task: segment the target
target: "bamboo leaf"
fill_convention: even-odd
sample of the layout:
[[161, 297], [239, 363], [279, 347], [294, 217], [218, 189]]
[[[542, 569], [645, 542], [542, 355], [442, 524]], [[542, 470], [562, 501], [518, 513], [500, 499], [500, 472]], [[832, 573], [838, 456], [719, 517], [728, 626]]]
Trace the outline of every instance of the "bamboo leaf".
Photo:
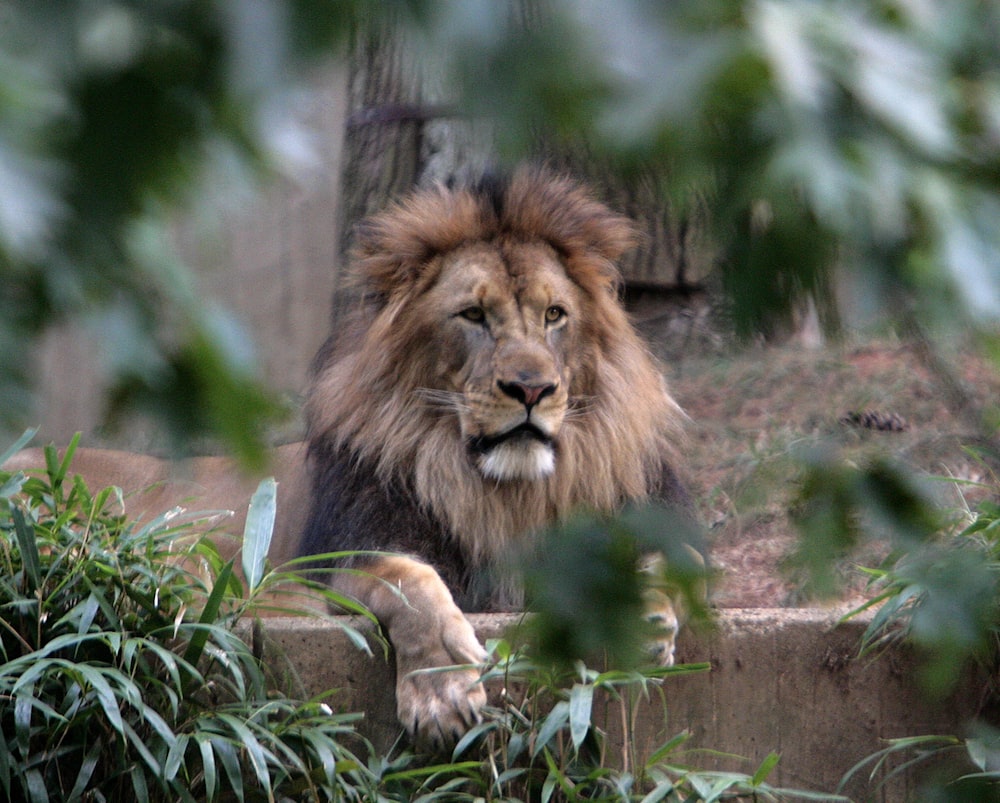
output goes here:
[[65, 449], [62, 460], [58, 464], [57, 470], [52, 476], [52, 481], [54, 486], [62, 483], [67, 475], [75, 453], [81, 438], [81, 433], [78, 432], [73, 435]]
[[4, 463], [11, 457], [26, 446], [27, 446], [37, 433], [37, 428], [26, 429], [22, 434], [13, 444], [4, 451], [0, 453], [0, 466]]
[[[10, 499], [21, 491], [27, 478], [23, 472], [18, 472], [11, 475], [0, 484], [0, 499]], [[0, 480], [6, 475], [0, 474]]]
[[219, 758], [230, 784], [231, 789], [237, 799], [241, 802], [245, 800], [242, 772], [236, 751], [232, 743], [224, 737], [218, 736], [211, 740], [215, 755]]
[[119, 700], [111, 686], [100, 670], [85, 664], [73, 664], [69, 669], [76, 672], [93, 690], [109, 724], [118, 732], [124, 734], [126, 725], [123, 720], [119, 704]]
[[34, 689], [28, 685], [15, 695], [14, 713], [16, 742], [21, 755], [24, 759], [29, 755], [30, 747], [30, 728], [34, 699]]
[[557, 732], [564, 727], [569, 717], [569, 704], [565, 701], [560, 701], [552, 708], [539, 731], [532, 753], [532, 757], [536, 757], [541, 750], [550, 742]]
[[657, 749], [649, 758], [646, 763], [646, 767], [652, 767], [658, 764], [662, 761], [671, 753], [691, 738], [691, 733], [688, 731], [682, 731], [671, 738]]
[[[216, 578], [214, 585], [199, 618], [199, 624], [206, 625], [216, 621], [233, 571], [233, 565], [231, 561], [225, 564]], [[210, 629], [206, 626], [195, 628], [184, 655], [184, 660], [193, 666], [197, 666], [206, 645]]]
[[30, 803], [48, 803], [50, 799], [48, 793], [44, 777], [37, 769], [31, 769], [26, 772], [24, 776]]
[[570, 694], [568, 715], [569, 719], [571, 740], [575, 750], [579, 750], [591, 726], [591, 716], [594, 690], [594, 686], [590, 684], [574, 684]]
[[338, 769], [338, 762], [330, 741], [313, 729], [305, 728], [302, 732], [302, 738], [310, 747], [313, 754], [320, 764], [327, 784], [334, 785]]
[[139, 709], [142, 717], [160, 737], [169, 750], [172, 750], [178, 741], [178, 737], [162, 717], [154, 708], [145, 705], [140, 702]]
[[94, 621], [95, 616], [100, 608], [100, 602], [95, 595], [91, 594], [76, 607], [79, 615], [79, 619], [77, 623], [77, 634], [82, 635], [88, 633]]
[[26, 590], [32, 592], [39, 588], [41, 583], [40, 558], [33, 528], [28, 525], [20, 508], [14, 507], [11, 512], [14, 522], [15, 534], [20, 552], [25, 573], [30, 585]]
[[659, 783], [648, 793], [642, 798], [641, 803], [658, 803], [663, 800], [675, 790], [675, 785], [671, 780], [665, 779]]
[[759, 786], [763, 784], [774, 768], [778, 764], [780, 756], [775, 752], [771, 752], [760, 765], [752, 777], [751, 782], [751, 786]]
[[88, 749], [82, 762], [72, 789], [66, 803], [72, 803], [81, 799], [89, 784], [100, 758], [102, 751], [105, 747], [101, 740], [95, 740]]
[[169, 782], [173, 781], [183, 764], [187, 748], [191, 740], [191, 736], [187, 734], [182, 734], [176, 737], [169, 749], [167, 755], [163, 768], [163, 779]]
[[130, 773], [133, 789], [137, 803], [149, 803], [149, 795], [145, 775], [139, 766], [135, 766]]
[[215, 753], [212, 739], [205, 734], [197, 733], [193, 737], [197, 742], [202, 762], [202, 768], [205, 788], [204, 795], [207, 800], [214, 800], [219, 789], [217, 770], [215, 759]]
[[126, 721], [123, 725], [122, 732], [125, 736], [128, 742], [138, 754], [147, 767], [158, 777], [162, 777], [162, 767], [156, 758], [148, 748], [143, 740], [130, 725]]
[[236, 717], [228, 714], [219, 714], [219, 721], [226, 723], [232, 731], [237, 741], [249, 759], [258, 780], [262, 787], [266, 789], [270, 787], [270, 775], [268, 769], [267, 753], [248, 725]]
[[276, 498], [277, 484], [273, 477], [261, 481], [250, 502], [247, 515], [243, 538], [242, 559], [243, 570], [249, 593], [258, 587], [263, 577], [268, 553], [273, 534], [276, 511]]

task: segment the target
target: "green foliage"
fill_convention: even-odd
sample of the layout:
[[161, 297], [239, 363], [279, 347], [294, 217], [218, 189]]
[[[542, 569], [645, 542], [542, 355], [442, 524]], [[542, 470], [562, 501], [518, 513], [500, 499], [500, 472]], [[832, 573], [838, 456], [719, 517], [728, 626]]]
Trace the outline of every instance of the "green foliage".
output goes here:
[[1000, 9], [993, 3], [956, 4], [937, 1], [917, 5], [884, 0], [856, 3], [739, 0], [605, 3], [556, 0], [526, 20], [504, 4], [492, 4], [476, 13], [458, 14], [451, 4], [441, 3], [434, 53], [454, 53], [456, 78], [473, 108], [500, 122], [500, 139], [513, 159], [530, 150], [540, 129], [555, 138], [584, 139], [591, 153], [614, 156], [620, 166], [666, 165], [680, 203], [693, 186], [713, 188], [706, 196], [737, 326], [744, 331], [766, 331], [807, 293], [827, 294], [834, 254], [863, 279], [868, 301], [898, 311], [900, 298], [911, 294], [928, 307], [996, 319], [1000, 306], [1000, 282], [995, 268], [1000, 239], [994, 226], [1000, 177], [995, 144], [1000, 97]]
[[920, 547], [898, 550], [881, 567], [867, 570], [877, 594], [861, 610], [879, 606], [864, 636], [864, 648], [870, 649], [904, 638], [918, 646], [926, 657], [922, 678], [931, 694], [939, 695], [951, 691], [971, 657], [992, 665], [996, 660], [1000, 621], [1000, 508], [986, 500], [975, 513], [957, 520], [939, 517], [940, 528], [927, 530], [927, 540]]
[[[410, 753], [378, 760], [371, 768], [379, 780], [381, 797], [386, 800], [509, 801], [647, 801], [688, 802], [727, 800], [847, 800], [836, 796], [775, 787], [766, 783], [779, 758], [772, 753], [751, 773], [696, 770], [688, 761], [694, 754], [685, 749], [690, 735], [682, 731], [646, 753], [637, 749], [634, 728], [638, 706], [653, 704], [671, 678], [707, 670], [707, 664], [628, 671], [615, 670], [600, 672], [578, 663], [573, 668], [532, 660], [526, 650], [513, 650], [506, 640], [488, 644], [494, 660], [483, 681], [501, 688], [499, 704], [486, 710], [484, 720], [457, 744], [449, 762], [427, 765]], [[618, 711], [605, 719], [606, 732], [596, 726], [595, 710]]]
[[995, 803], [1000, 800], [1000, 774], [997, 770], [1000, 746], [1000, 735], [994, 728], [981, 724], [973, 724], [970, 735], [964, 738], [947, 735], [929, 735], [909, 737], [888, 740], [886, 747], [858, 763], [844, 777], [840, 787], [845, 786], [852, 777], [869, 767], [869, 780], [874, 780], [894, 759], [898, 763], [883, 776], [876, 789], [903, 773], [912, 771], [917, 766], [930, 766], [930, 779], [919, 788], [919, 799], [933, 803]]
[[[803, 532], [797, 558], [823, 590], [835, 591], [831, 564], [870, 538], [886, 539], [892, 549], [880, 566], [865, 569], [874, 596], [847, 616], [875, 610], [862, 638], [862, 652], [874, 653], [903, 642], [915, 647], [921, 659], [919, 681], [934, 700], [955, 691], [973, 661], [994, 674], [1000, 641], [1000, 509], [993, 499], [998, 484], [995, 475], [976, 490], [987, 497], [974, 509], [948, 510], [903, 467], [877, 459], [862, 467], [827, 457], [812, 459], [804, 480], [796, 518]], [[987, 801], [1000, 799], [1000, 741], [996, 732], [984, 723], [972, 722], [967, 737], [925, 735], [887, 740], [886, 747], [861, 761], [844, 776], [842, 786], [867, 767], [872, 780], [887, 768], [880, 784], [925, 763], [930, 768], [919, 799], [933, 801]], [[991, 684], [986, 696], [995, 695], [997, 689]]]
[[[322, 700], [297, 701], [269, 691], [267, 673], [236, 627], [254, 595], [244, 591], [209, 539], [193, 534], [193, 518], [176, 512], [142, 524], [112, 511], [124, 503], [119, 490], [108, 488], [92, 494], [79, 477], [68, 474], [75, 441], [61, 461], [48, 449], [46, 476], [0, 475], [0, 727], [6, 748], [0, 756], [0, 786], [7, 798], [31, 801], [84, 800], [263, 800], [279, 798], [360, 799], [366, 776], [352, 749], [363, 746], [348, 715], [334, 715]], [[265, 486], [251, 537], [266, 541], [271, 535], [258, 521], [274, 511]], [[256, 567], [250, 566], [260, 588], [268, 584]]]
[[0, 345], [0, 433], [23, 422], [33, 369], [29, 344], [49, 326], [70, 318], [88, 323], [113, 382], [108, 394], [112, 416], [139, 411], [157, 417], [182, 451], [196, 435], [217, 435], [250, 466], [262, 464], [262, 425], [280, 415], [279, 407], [256, 373], [249, 334], [230, 316], [200, 299], [189, 270], [175, 257], [169, 232], [173, 210], [199, 202], [201, 217], [215, 219], [233, 191], [273, 171], [301, 166], [307, 150], [304, 131], [291, 121], [292, 75], [305, 57], [330, 52], [362, 11], [378, 14], [373, 4], [298, 0], [260, 4], [229, 3], [30, 0], [5, 5], [0, 33]]
[[943, 509], [926, 479], [918, 480], [905, 466], [877, 457], [859, 466], [831, 454], [817, 452], [803, 457], [804, 468], [793, 516], [801, 535], [791, 562], [803, 570], [814, 593], [830, 595], [837, 592], [836, 565], [863, 544], [880, 541], [890, 548], [880, 566], [865, 569], [874, 596], [851, 615], [876, 608], [864, 637], [863, 649], [867, 650], [906, 638], [918, 647], [924, 657], [922, 679], [928, 692], [937, 697], [952, 690], [970, 658], [993, 662], [1000, 633], [1000, 509], [987, 498], [976, 511]]
[[[703, 551], [700, 532], [684, 513], [659, 506], [633, 508], [618, 516], [579, 515], [544, 532], [533, 550], [521, 560], [527, 605], [534, 615], [524, 626], [541, 659], [569, 664], [602, 656], [614, 667], [634, 667], [646, 661], [645, 646], [655, 635], [655, 627], [643, 620], [643, 593], [651, 586], [664, 588], [698, 619], [705, 619], [706, 567], [693, 556]], [[665, 564], [650, 575], [638, 571], [643, 555], [654, 553], [663, 555]]]
[[[0, 787], [9, 799], [34, 801], [139, 800], [579, 801], [840, 800], [835, 796], [778, 788], [767, 782], [779, 758], [772, 754], [750, 773], [697, 770], [691, 763], [684, 732], [645, 753], [635, 733], [638, 706], [664, 705], [662, 685], [708, 666], [596, 671], [580, 663], [536, 661], [504, 640], [492, 643], [483, 681], [496, 691], [481, 723], [464, 737], [447, 760], [432, 760], [405, 750], [380, 755], [352, 729], [358, 714], [333, 714], [324, 699], [301, 701], [276, 693], [264, 666], [242, 637], [250, 631], [242, 622], [259, 595], [303, 578], [293, 570], [267, 571], [265, 561], [275, 509], [274, 483], [265, 480], [252, 499], [244, 537], [243, 584], [202, 531], [206, 522], [176, 511], [143, 524], [118, 513], [126, 501], [117, 488], [91, 492], [70, 470], [76, 439], [61, 458], [49, 447], [42, 476], [0, 472], [0, 727], [7, 749], [0, 754]], [[650, 538], [649, 522], [629, 525]], [[8, 454], [31, 438], [29, 432]]]
[[920, 551], [944, 525], [945, 521], [932, 496], [905, 466], [877, 456], [860, 465], [849, 462], [836, 453], [817, 449], [799, 455], [800, 475], [798, 497], [793, 503], [793, 519], [801, 534], [792, 563], [805, 569], [812, 593], [828, 597], [838, 591], [834, 569], [837, 561], [868, 540], [887, 539], [898, 549]]
[[457, 106], [497, 122], [500, 147], [512, 161], [531, 153], [542, 130], [552, 143], [583, 140], [594, 157], [609, 156], [624, 170], [651, 165], [667, 166], [675, 204], [683, 205], [693, 186], [707, 203], [738, 328], [766, 332], [807, 294], [827, 295], [834, 256], [861, 279], [870, 302], [899, 311], [901, 302], [994, 321], [1000, 308], [997, 133], [1000, 114], [1000, 10], [995, 3], [898, 2], [824, 3], [769, 0], [598, 3], [573, 0], [467, 4], [430, 0], [393, 4], [363, 0], [277, 0], [267, 3], [136, 2], [33, 0], [8, 4], [0, 32], [0, 346], [0, 407], [6, 420], [24, 413], [32, 368], [28, 345], [51, 324], [74, 317], [91, 323], [113, 378], [112, 409], [149, 411], [165, 423], [182, 449], [195, 434], [219, 434], [244, 460], [260, 460], [261, 425], [277, 411], [254, 373], [248, 333], [219, 310], [207, 308], [168, 243], [168, 211], [201, 198], [200, 218], [213, 218], [228, 191], [256, 173], [301, 164], [306, 142], [288, 110], [298, 66], [337, 47], [348, 31], [392, 17], [423, 34], [427, 55], [453, 74]]

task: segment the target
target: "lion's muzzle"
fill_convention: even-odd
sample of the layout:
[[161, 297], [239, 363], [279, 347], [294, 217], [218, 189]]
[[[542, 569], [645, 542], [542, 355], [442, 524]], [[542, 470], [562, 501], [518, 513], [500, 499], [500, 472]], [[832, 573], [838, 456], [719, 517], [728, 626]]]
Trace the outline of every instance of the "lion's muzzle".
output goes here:
[[525, 422], [497, 435], [489, 436], [483, 435], [472, 438], [469, 442], [469, 447], [472, 452], [478, 455], [486, 455], [502, 444], [511, 444], [519, 442], [523, 445], [528, 445], [533, 442], [545, 445], [552, 445], [553, 438], [536, 425], [529, 421]]
[[496, 435], [481, 435], [471, 438], [467, 444], [481, 473], [488, 478], [503, 481], [520, 480], [537, 481], [549, 475], [555, 470], [555, 446], [553, 437], [529, 419], [522, 423]]
[[530, 410], [543, 399], [554, 394], [558, 387], [555, 383], [548, 382], [529, 384], [525, 382], [497, 380], [497, 386], [506, 395], [522, 403], [527, 409], [530, 415]]

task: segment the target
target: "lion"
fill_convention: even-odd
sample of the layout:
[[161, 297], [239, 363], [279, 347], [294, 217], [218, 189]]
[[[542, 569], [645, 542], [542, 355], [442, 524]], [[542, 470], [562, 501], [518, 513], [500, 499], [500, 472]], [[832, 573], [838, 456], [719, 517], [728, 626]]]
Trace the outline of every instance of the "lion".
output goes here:
[[[279, 479], [278, 514], [270, 557], [275, 566], [290, 558], [339, 551], [359, 551], [323, 577], [375, 613], [395, 649], [397, 717], [414, 739], [435, 748], [444, 748], [479, 720], [486, 698], [477, 667], [487, 656], [464, 613], [522, 608], [521, 587], [507, 557], [535, 542], [534, 535], [579, 509], [613, 513], [633, 502], [663, 502], [690, 512], [690, 503], [674, 469], [684, 415], [667, 390], [663, 375], [619, 303], [617, 259], [638, 240], [634, 226], [571, 179], [539, 168], [522, 168], [506, 180], [419, 190], [359, 226], [350, 272], [362, 299], [348, 322], [331, 335], [316, 357], [306, 398], [307, 442], [278, 448], [269, 468]], [[153, 515], [185, 502], [190, 509], [233, 509], [229, 531], [239, 533], [254, 483], [229, 458], [198, 458], [180, 464], [131, 453], [80, 448], [71, 467], [94, 488], [114, 485], [126, 490], [129, 515]], [[663, 591], [650, 590], [646, 614], [663, 628], [651, 655], [665, 666], [673, 662], [679, 611]], [[40, 449], [21, 451], [3, 467], [11, 471], [45, 466]]]
[[[580, 508], [611, 513], [632, 502], [656, 501], [691, 509], [673, 465], [684, 414], [668, 392], [662, 372], [629, 321], [618, 297], [620, 278], [615, 261], [638, 241], [635, 227], [570, 178], [532, 167], [519, 169], [507, 180], [485, 180], [474, 186], [419, 189], [359, 226], [350, 272], [361, 300], [348, 323], [332, 335], [317, 356], [305, 401], [311, 498], [300, 554], [359, 549], [364, 554], [339, 562], [347, 571], [333, 575], [335, 588], [365, 604], [378, 618], [395, 650], [397, 714], [412, 737], [438, 748], [451, 743], [478, 721], [486, 698], [476, 667], [487, 656], [464, 613], [521, 608], [521, 592], [506, 559], [536, 533]], [[666, 625], [654, 656], [663, 664], [673, 663], [677, 612], [661, 592], [649, 608], [650, 617]]]

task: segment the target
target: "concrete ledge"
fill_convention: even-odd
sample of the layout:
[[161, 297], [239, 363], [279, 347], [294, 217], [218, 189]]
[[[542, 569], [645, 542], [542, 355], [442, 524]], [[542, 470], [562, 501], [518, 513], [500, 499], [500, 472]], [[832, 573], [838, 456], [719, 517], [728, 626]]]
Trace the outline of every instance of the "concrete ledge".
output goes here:
[[[711, 663], [711, 671], [669, 679], [665, 682], [666, 716], [656, 695], [640, 710], [634, 738], [643, 750], [687, 729], [692, 735], [689, 746], [746, 757], [745, 764], [703, 754], [691, 758], [701, 768], [735, 769], [750, 772], [773, 750], [782, 758], [770, 781], [775, 785], [832, 792], [845, 772], [862, 759], [885, 746], [882, 740], [910, 735], [958, 733], [976, 712], [976, 679], [970, 675], [951, 699], [935, 705], [925, 699], [914, 681], [915, 660], [902, 648], [874, 660], [856, 658], [865, 621], [837, 625], [838, 613], [813, 609], [741, 609], [721, 611], [716, 629], [710, 632], [683, 631], [678, 648], [678, 663]], [[336, 688], [330, 704], [339, 709], [365, 712], [363, 732], [378, 745], [388, 745], [400, 734], [394, 713], [394, 671], [377, 650], [374, 658], [365, 655], [333, 624], [301, 619], [272, 619], [262, 624], [276, 669], [282, 666], [310, 697]], [[874, 793], [865, 772], [845, 791], [855, 800], [906, 801], [917, 799], [915, 776], [903, 775]], [[482, 615], [470, 616], [482, 640], [499, 636], [518, 619], [517, 615]], [[600, 714], [610, 734], [616, 733], [619, 707], [607, 705]]]

